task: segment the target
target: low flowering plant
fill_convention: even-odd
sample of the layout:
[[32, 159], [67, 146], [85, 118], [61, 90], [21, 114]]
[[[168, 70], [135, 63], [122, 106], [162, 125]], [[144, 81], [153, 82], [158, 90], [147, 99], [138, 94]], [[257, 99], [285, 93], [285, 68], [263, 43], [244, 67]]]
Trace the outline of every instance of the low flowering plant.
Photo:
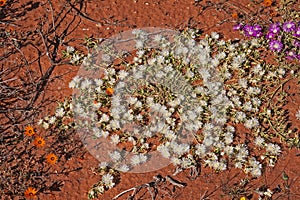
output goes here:
[[298, 22], [292, 21], [287, 21], [282, 23], [277, 22], [270, 24], [268, 28], [264, 28], [259, 25], [255, 24], [255, 25], [244, 24], [239, 23], [233, 26], [233, 30], [240, 31], [245, 35], [249, 37], [255, 38], [259, 38], [262, 45], [264, 45], [274, 52], [283, 56], [288, 60], [299, 60], [300, 54], [299, 41], [300, 43], [300, 26]]

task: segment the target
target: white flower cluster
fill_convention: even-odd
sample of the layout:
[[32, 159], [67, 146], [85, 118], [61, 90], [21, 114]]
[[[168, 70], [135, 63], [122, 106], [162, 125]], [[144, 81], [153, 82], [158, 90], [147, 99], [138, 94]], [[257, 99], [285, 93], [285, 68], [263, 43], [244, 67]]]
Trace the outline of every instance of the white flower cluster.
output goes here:
[[[62, 119], [65, 118], [72, 118], [73, 116], [73, 107], [70, 101], [70, 100], [67, 99], [62, 102], [59, 103], [53, 116], [47, 116], [42, 119], [39, 120], [38, 123], [41, 127], [47, 130], [48, 129], [51, 127], [57, 126]], [[73, 125], [75, 124], [62, 124], [61, 127], [58, 127], [62, 130], [67, 130], [75, 126]]]
[[[284, 78], [286, 73], [284, 69], [267, 68], [265, 63], [252, 59], [252, 53], [258, 54], [259, 41], [255, 40], [238, 43], [219, 40], [219, 35], [215, 32], [196, 43], [195, 38], [195, 33], [190, 31], [174, 36], [172, 43], [168, 37], [162, 34], [149, 34], [141, 29], [133, 31], [136, 51], [130, 61], [122, 61], [120, 69], [112, 64], [113, 60], [119, 58], [128, 54], [118, 50], [114, 45], [107, 47], [101, 58], [103, 63], [98, 63], [91, 67], [95, 62], [91, 56], [84, 60], [84, 65], [89, 65], [85, 69], [98, 69], [102, 65], [101, 78], [94, 79], [76, 76], [69, 84], [70, 88], [79, 90], [81, 94], [74, 97], [74, 113], [82, 120], [78, 126], [91, 128], [93, 133], [97, 138], [101, 137], [108, 138], [113, 145], [117, 145], [123, 141], [132, 142], [134, 155], [130, 157], [130, 163], [121, 163], [123, 153], [116, 151], [110, 152], [110, 157], [116, 168], [122, 171], [126, 171], [145, 162], [151, 158], [144, 153], [152, 149], [148, 139], [159, 138], [161, 143], [157, 146], [157, 150], [165, 158], [169, 158], [173, 164], [183, 168], [188, 168], [200, 161], [218, 171], [226, 170], [228, 163], [233, 162], [235, 167], [241, 169], [255, 177], [260, 176], [265, 158], [272, 164], [281, 153], [280, 146], [272, 143], [266, 143], [263, 130], [263, 123], [269, 122], [274, 112], [263, 111], [262, 106], [267, 99], [261, 81], [270, 82]], [[235, 125], [241, 125], [248, 129], [255, 138], [252, 142], [259, 148], [264, 148], [265, 152], [262, 156], [252, 155], [251, 149], [245, 144], [239, 144]], [[56, 118], [63, 115], [63, 110], [57, 110]], [[183, 140], [188, 134], [194, 141]], [[295, 116], [300, 120], [300, 110]], [[154, 46], [160, 48], [150, 48]]]

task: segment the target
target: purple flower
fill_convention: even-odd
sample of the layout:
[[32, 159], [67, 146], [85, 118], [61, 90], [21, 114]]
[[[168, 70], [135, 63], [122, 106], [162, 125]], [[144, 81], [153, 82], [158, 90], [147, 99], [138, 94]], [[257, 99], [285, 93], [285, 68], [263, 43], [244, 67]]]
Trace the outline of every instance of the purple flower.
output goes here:
[[300, 47], [300, 42], [296, 40], [293, 40], [293, 46], [296, 47]]
[[286, 59], [290, 60], [298, 58], [297, 57], [297, 55], [295, 51], [289, 50], [291, 51], [287, 51], [286, 54]]
[[238, 31], [236, 30], [241, 30], [243, 25], [240, 23], [238, 24], [237, 24], [233, 26], [233, 30]]
[[256, 31], [262, 31], [262, 27], [261, 26], [256, 24], [256, 25], [253, 26], [253, 29]]
[[262, 32], [260, 31], [254, 31], [253, 36], [254, 37], [258, 38], [262, 36]]
[[299, 27], [295, 29], [294, 36], [296, 37], [300, 37], [300, 25]]
[[243, 29], [244, 32], [246, 36], [254, 36], [255, 35], [255, 31], [253, 26], [247, 25], [245, 25]]
[[266, 38], [269, 40], [271, 40], [275, 38], [276, 36], [274, 33], [270, 32], [268, 34], [267, 32]]
[[273, 51], [279, 52], [280, 51], [283, 49], [283, 45], [280, 41], [276, 40], [274, 40], [270, 42], [269, 45], [270, 50]]
[[296, 26], [294, 22], [292, 21], [288, 21], [290, 22], [285, 22], [282, 27], [285, 32], [291, 32], [295, 30]]
[[274, 23], [269, 26], [269, 31], [272, 33], [276, 34], [280, 32], [280, 24], [278, 23]]

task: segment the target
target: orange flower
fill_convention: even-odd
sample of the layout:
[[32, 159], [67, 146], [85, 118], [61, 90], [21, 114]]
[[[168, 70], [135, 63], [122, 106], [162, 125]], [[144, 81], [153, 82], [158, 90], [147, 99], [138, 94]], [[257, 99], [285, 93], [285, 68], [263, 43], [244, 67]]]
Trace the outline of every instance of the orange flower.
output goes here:
[[0, 0], [0, 7], [6, 6], [5, 5], [7, 0]]
[[232, 18], [236, 19], [240, 17], [239, 16], [237, 12], [233, 12], [235, 13], [232, 13]]
[[58, 158], [55, 154], [51, 153], [49, 154], [48, 154], [46, 158], [48, 163], [51, 164], [55, 164], [57, 162]]
[[264, 0], [263, 3], [264, 6], [268, 7], [272, 5], [273, 1], [271, 0]]
[[35, 137], [34, 141], [34, 145], [38, 147], [43, 147], [45, 145], [45, 141], [43, 137], [39, 136]]
[[33, 127], [29, 125], [28, 124], [25, 128], [24, 134], [28, 136], [32, 136], [35, 135], [35, 132]]
[[277, 12], [275, 10], [271, 10], [270, 13], [271, 18], [272, 17], [276, 17], [277, 16]]
[[38, 192], [36, 188], [30, 187], [29, 186], [25, 192], [24, 191], [24, 196], [27, 198], [35, 198], [37, 193]]
[[106, 92], [108, 95], [112, 95], [114, 92], [113, 88], [108, 88], [107, 87]]

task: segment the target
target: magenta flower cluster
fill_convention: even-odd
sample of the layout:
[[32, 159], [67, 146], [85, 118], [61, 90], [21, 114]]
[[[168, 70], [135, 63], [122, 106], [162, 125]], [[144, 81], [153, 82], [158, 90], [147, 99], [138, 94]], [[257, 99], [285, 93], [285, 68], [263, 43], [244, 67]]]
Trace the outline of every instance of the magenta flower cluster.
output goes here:
[[263, 37], [268, 41], [268, 46], [271, 51], [276, 52], [281, 52], [285, 50], [286, 58], [290, 60], [292, 59], [296, 59], [300, 60], [300, 22], [297, 23], [292, 21], [288, 21], [282, 24], [278, 22], [269, 25], [269, 27], [265, 29], [261, 26], [257, 24], [253, 25], [247, 25], [249, 24], [244, 25], [239, 23], [239, 24], [234, 25], [233, 30], [237, 30], [241, 31], [248, 37], [260, 38]]

